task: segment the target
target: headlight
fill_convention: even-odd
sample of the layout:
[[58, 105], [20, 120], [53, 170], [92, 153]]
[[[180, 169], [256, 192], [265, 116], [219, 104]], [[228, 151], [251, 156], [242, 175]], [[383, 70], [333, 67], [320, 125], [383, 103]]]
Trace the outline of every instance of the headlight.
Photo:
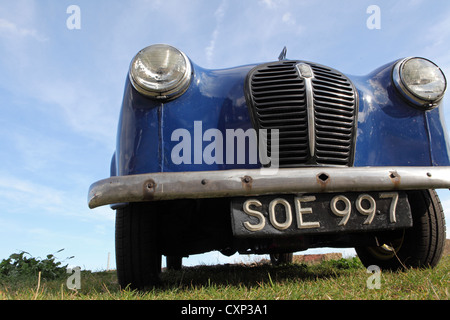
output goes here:
[[129, 74], [131, 82], [136, 90], [144, 95], [158, 99], [173, 99], [178, 97], [186, 91], [190, 83], [192, 70], [191, 63], [184, 53], [171, 46], [162, 44], [156, 44], [148, 47], [142, 50], [136, 55], [132, 61]]
[[446, 79], [440, 68], [432, 62], [423, 58], [407, 58], [397, 63], [393, 71], [393, 77], [394, 83], [397, 88], [410, 102], [425, 109], [431, 109], [437, 106], [437, 103], [443, 98], [447, 85]]

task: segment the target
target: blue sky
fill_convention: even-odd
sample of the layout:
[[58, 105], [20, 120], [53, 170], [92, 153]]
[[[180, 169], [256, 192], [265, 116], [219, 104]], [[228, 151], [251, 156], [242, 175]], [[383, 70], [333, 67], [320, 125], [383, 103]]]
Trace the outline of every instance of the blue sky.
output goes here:
[[[137, 0], [128, 1], [108, 0], [83, 1], [41, 0], [0, 1], [0, 259], [22, 250], [41, 257], [65, 247], [57, 256], [62, 260], [69, 255], [76, 257], [66, 262], [89, 270], [102, 270], [106, 268], [108, 252], [111, 252], [111, 267], [114, 267], [114, 213], [108, 206], [89, 211], [86, 201], [89, 184], [109, 176], [109, 162], [115, 147], [116, 130], [125, 80], [131, 58], [142, 48], [155, 43], [168, 43], [183, 50], [193, 61], [205, 68], [224, 68], [252, 63], [276, 60], [283, 46], [288, 47], [288, 58], [309, 60], [330, 66], [348, 74], [363, 75], [384, 64], [405, 56], [424, 56], [436, 62], [450, 76], [450, 1], [407, 1], [353, 0], [349, 1], [251, 0]], [[78, 5], [81, 11], [81, 29], [69, 30], [65, 21], [71, 16], [66, 11], [70, 5]], [[370, 16], [366, 11], [370, 5], [377, 5], [381, 11], [381, 29], [369, 29], [365, 23]], [[187, 264], [227, 262], [218, 253], [190, 257]], [[440, 192], [444, 206], [450, 211], [450, 193]], [[450, 112], [446, 111], [446, 117], [450, 120]]]

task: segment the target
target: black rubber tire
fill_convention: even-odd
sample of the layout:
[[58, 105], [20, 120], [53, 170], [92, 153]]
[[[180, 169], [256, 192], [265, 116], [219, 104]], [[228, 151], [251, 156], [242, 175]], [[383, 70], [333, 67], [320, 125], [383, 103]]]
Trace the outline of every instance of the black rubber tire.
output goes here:
[[161, 261], [162, 257], [158, 249], [157, 222], [157, 215], [149, 204], [137, 203], [131, 203], [125, 207], [116, 210], [115, 242], [116, 250], [116, 261], [118, 280], [120, 286], [124, 289], [127, 287], [134, 289], [144, 290], [160, 284], [159, 276], [161, 272]]
[[179, 256], [167, 256], [166, 259], [166, 265], [168, 270], [174, 270], [178, 271], [181, 270], [182, 266], [182, 261], [183, 257]]
[[276, 266], [284, 264], [288, 264], [293, 262], [293, 253], [282, 253], [280, 254], [270, 254], [270, 258], [272, 265]]
[[413, 220], [413, 227], [405, 230], [399, 234], [397, 231], [397, 237], [384, 241], [384, 245], [377, 247], [357, 247], [355, 248], [359, 258], [365, 266], [376, 265], [382, 269], [395, 270], [409, 268], [435, 267], [439, 262], [442, 256], [446, 237], [446, 231], [444, 213], [438, 196], [434, 190], [425, 190], [408, 192], [408, 197], [411, 208]]

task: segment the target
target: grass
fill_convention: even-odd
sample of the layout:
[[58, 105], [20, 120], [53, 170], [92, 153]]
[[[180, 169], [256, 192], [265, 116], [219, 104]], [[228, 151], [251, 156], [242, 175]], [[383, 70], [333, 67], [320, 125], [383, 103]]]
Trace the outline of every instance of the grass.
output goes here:
[[306, 300], [449, 300], [450, 277], [449, 276], [450, 256], [445, 256], [437, 267], [433, 269], [409, 270], [397, 272], [381, 272], [381, 289], [368, 289], [366, 284], [369, 274], [357, 258], [343, 259], [335, 261], [327, 261], [317, 265], [291, 264], [274, 267], [265, 262], [236, 265], [200, 266], [184, 268], [180, 271], [167, 271], [162, 274], [164, 286], [143, 292], [121, 289], [118, 284], [115, 272], [81, 272], [81, 290], [69, 290], [66, 285], [67, 276], [52, 280], [41, 279], [39, 275], [10, 278], [6, 277], [0, 278], [0, 300], [7, 300]]

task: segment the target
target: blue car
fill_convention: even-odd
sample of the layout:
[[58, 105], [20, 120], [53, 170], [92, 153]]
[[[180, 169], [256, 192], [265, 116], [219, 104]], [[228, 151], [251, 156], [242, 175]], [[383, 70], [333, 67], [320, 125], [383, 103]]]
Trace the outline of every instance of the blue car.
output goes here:
[[141, 50], [130, 63], [118, 128], [116, 151], [111, 160], [111, 176], [90, 186], [88, 201], [91, 208], [109, 204], [116, 212], [116, 258], [119, 283], [122, 287], [145, 288], [159, 283], [162, 256], [166, 256], [168, 268], [180, 269], [183, 257], [217, 250], [225, 255], [242, 254], [269, 254], [274, 264], [290, 262], [294, 252], [320, 247], [354, 247], [364, 266], [377, 265], [383, 269], [437, 266], [441, 257], [446, 236], [443, 210], [435, 190], [450, 187], [450, 148], [444, 121], [442, 102], [447, 85], [446, 78], [440, 68], [428, 59], [417, 57], [403, 58], [380, 67], [366, 76], [352, 76], [314, 62], [287, 59], [284, 50], [277, 61], [217, 70], [204, 69], [189, 59], [185, 53], [169, 45], [157, 44]]

